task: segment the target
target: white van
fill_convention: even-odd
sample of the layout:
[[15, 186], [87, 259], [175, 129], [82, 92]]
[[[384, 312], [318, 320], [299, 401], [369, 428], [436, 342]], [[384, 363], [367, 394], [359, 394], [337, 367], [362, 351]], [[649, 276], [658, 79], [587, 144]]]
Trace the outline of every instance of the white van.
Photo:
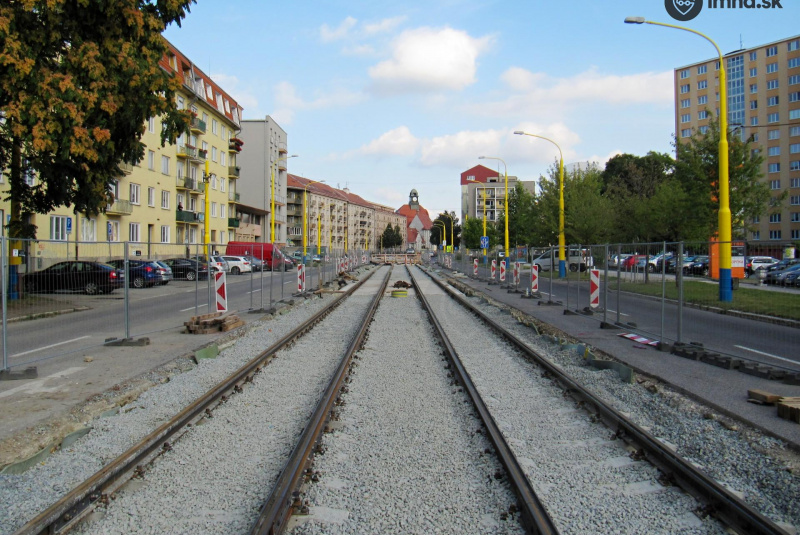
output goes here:
[[[569, 271], [575, 272], [579, 270], [583, 272], [590, 268], [594, 267], [593, 258], [589, 249], [576, 249], [568, 249], [568, 255], [567, 264]], [[539, 265], [539, 271], [549, 271], [551, 268], [551, 253], [554, 257], [555, 265], [558, 266], [558, 251], [554, 249], [553, 254], [549, 251], [539, 256], [532, 261], [532, 265]]]

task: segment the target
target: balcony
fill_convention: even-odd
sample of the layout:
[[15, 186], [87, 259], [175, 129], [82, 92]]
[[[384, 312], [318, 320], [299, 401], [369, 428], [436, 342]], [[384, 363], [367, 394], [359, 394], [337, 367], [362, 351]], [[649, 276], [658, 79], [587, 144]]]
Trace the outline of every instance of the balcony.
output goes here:
[[204, 134], [206, 133], [206, 122], [196, 117], [193, 117], [190, 124], [190, 128], [191, 132], [195, 133]]
[[133, 206], [131, 202], [127, 200], [115, 200], [114, 202], [106, 206], [106, 214], [113, 215], [128, 215], [132, 214]]
[[179, 222], [193, 224], [198, 224], [202, 218], [202, 214], [190, 211], [176, 211], [176, 222]]
[[205, 161], [207, 157], [207, 150], [199, 149], [197, 149], [197, 155], [195, 159], [200, 161], [205, 162]]
[[177, 151], [177, 158], [197, 158], [197, 148], [187, 145], [179, 145]]
[[119, 164], [120, 171], [121, 170], [125, 175], [129, 175], [132, 173], [133, 169], [133, 164], [127, 162], [123, 162]]
[[228, 218], [228, 227], [231, 228], [239, 228], [240, 226], [240, 220], [236, 218]]
[[228, 174], [229, 178], [239, 178], [241, 168], [238, 166], [229, 166], [228, 169]]
[[239, 194], [235, 192], [229, 192], [229, 193], [228, 197], [229, 201], [238, 202], [240, 201], [240, 194]]
[[243, 142], [241, 139], [233, 137], [229, 139], [228, 152], [234, 152], [238, 153], [242, 150]]
[[178, 176], [176, 179], [176, 185], [177, 189], [181, 189], [190, 190], [196, 189], [197, 183], [196, 185], [196, 180], [192, 179], [188, 177]]

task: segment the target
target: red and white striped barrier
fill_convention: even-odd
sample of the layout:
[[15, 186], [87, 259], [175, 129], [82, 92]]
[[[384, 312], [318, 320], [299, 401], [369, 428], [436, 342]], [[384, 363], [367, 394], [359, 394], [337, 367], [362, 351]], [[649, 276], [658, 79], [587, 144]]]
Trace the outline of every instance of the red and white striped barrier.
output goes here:
[[531, 293], [539, 293], [539, 274], [538, 276], [539, 266], [535, 264], [531, 266]]
[[473, 274], [474, 276], [478, 276], [478, 259], [476, 258], [474, 259], [473, 260]]
[[514, 266], [513, 275], [514, 282], [515, 286], [518, 286], [520, 281], [520, 276], [521, 266], [520, 262], [515, 262]]
[[493, 259], [491, 263], [491, 276], [492, 280], [495, 280], [496, 276], [497, 263], [496, 259]]
[[297, 269], [297, 274], [298, 292], [301, 293], [305, 292], [306, 287], [305, 280], [305, 264], [298, 264]]
[[599, 270], [593, 268], [590, 272], [590, 308], [597, 308], [599, 305], [600, 294], [599, 289], [599, 280], [600, 282]]
[[214, 273], [215, 281], [215, 296], [216, 300], [215, 309], [218, 312], [225, 312], [228, 310], [227, 305], [227, 299], [226, 276], [225, 272], [222, 271]]
[[500, 282], [505, 282], [506, 278], [506, 260], [502, 260], [500, 264]]

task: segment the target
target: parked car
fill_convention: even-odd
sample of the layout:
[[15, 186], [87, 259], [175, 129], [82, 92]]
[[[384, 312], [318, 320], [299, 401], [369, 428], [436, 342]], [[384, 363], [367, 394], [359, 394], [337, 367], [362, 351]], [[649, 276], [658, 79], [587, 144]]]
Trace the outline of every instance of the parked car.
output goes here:
[[[128, 283], [130, 287], [139, 288], [150, 287], [169, 282], [166, 278], [166, 270], [156, 262], [151, 260], [129, 259], [129, 278]], [[125, 267], [125, 261], [121, 259], [109, 261], [109, 265], [124, 271]]]
[[709, 256], [697, 256], [689, 265], [683, 267], [683, 273], [689, 275], [697, 275], [708, 276], [710, 269], [710, 261]]
[[161, 260], [157, 260], [156, 263], [162, 268], [162, 272], [164, 279], [160, 284], [165, 285], [174, 278], [173, 273], [170, 266], [165, 263], [165, 262]]
[[796, 264], [800, 263], [800, 259], [794, 258], [786, 259], [781, 260], [774, 264], [766, 268], [768, 272], [775, 271], [779, 271]]
[[249, 261], [253, 272], [261, 272], [263, 269], [263, 263], [260, 259], [250, 255], [250, 256], [247, 255], [243, 257]]
[[203, 280], [208, 279], [208, 264], [201, 262], [194, 259], [186, 258], [172, 258], [162, 261], [171, 268], [174, 279], [183, 279], [191, 281], [196, 279]]
[[[677, 273], [676, 266], [678, 259], [677, 254], [668, 260], [667, 269], [666, 268], [667, 273]], [[689, 255], [687, 256], [683, 256], [681, 270], [689, 265], [695, 261], [696, 255]]]
[[274, 268], [288, 270], [293, 268], [294, 264], [285, 260], [285, 256], [281, 250], [276, 246], [270, 243], [238, 242], [229, 242], [226, 246], [226, 255], [246, 256], [251, 255], [263, 261], [264, 269], [271, 270]]
[[124, 284], [124, 272], [108, 264], [85, 261], [64, 261], [37, 272], [26, 274], [23, 278], [23, 286], [26, 292], [49, 292], [61, 290], [80, 291], [90, 295], [102, 293], [110, 293]]
[[[595, 265], [589, 249], [575, 249], [569, 249], [567, 255], [567, 264], [569, 271], [575, 272], [579, 270], [583, 272]], [[551, 268], [551, 252], [549, 251], [542, 254], [533, 260], [532, 264], [539, 266], [539, 271], [549, 271]], [[559, 262], [557, 252], [555, 258], [555, 263]]]
[[800, 263], [795, 263], [781, 270], [768, 271], [764, 280], [765, 284], [781, 285], [785, 285], [786, 277], [791, 273], [800, 270]]
[[631, 255], [627, 254], [621, 254], [617, 255], [611, 255], [609, 259], [607, 264], [609, 269], [617, 269], [621, 264], [623, 262]]
[[242, 256], [225, 255], [220, 257], [227, 262], [229, 266], [229, 272], [234, 275], [237, 275], [242, 273], [251, 272], [252, 268], [250, 262], [246, 258]]
[[789, 287], [800, 287], [800, 270], [795, 269], [788, 272], [785, 276], [782, 281], [782, 285]]
[[622, 269], [628, 271], [633, 271], [636, 267], [639, 261], [646, 258], [646, 255], [634, 254], [624, 259], [622, 263]]
[[207, 258], [204, 256], [198, 256], [192, 257], [192, 259], [208, 264], [210, 267], [212, 272], [216, 271], [221, 272], [229, 272], [229, 267], [227, 263], [223, 258], [219, 256], [212, 255]]
[[745, 271], [745, 276], [750, 277], [758, 271], [764, 271], [771, 266], [778, 263], [779, 260], [770, 256], [755, 256], [746, 258]]

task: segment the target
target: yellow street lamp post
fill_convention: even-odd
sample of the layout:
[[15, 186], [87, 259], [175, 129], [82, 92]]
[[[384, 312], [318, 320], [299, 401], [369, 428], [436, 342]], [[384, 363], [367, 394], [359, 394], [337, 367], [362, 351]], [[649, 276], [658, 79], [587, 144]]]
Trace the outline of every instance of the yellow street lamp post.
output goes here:
[[449, 218], [451, 222], [451, 244], [453, 254], [455, 252], [454, 235], [454, 218], [446, 212], [442, 212], [444, 213], [440, 214]]
[[720, 133], [718, 148], [719, 172], [719, 203], [718, 222], [719, 258], [719, 301], [724, 302], [732, 302], [732, 238], [731, 215], [729, 197], [729, 173], [728, 126], [726, 72], [726, 67], [723, 55], [717, 44], [707, 36], [695, 30], [680, 26], [646, 20], [644, 17], [627, 17], [624, 23], [633, 24], [648, 24], [683, 30], [702, 37], [711, 43], [716, 49], [719, 59], [720, 111], [719, 115]]
[[279, 161], [285, 161], [291, 158], [299, 157], [295, 154], [289, 156], [278, 158], [271, 166], [271, 184], [270, 207], [270, 243], [274, 244], [275, 240], [275, 173], [274, 171]]
[[[483, 232], [482, 236], [487, 236], [487, 203], [486, 205], [487, 196], [486, 187], [484, 186], [482, 191], [483, 205]], [[488, 258], [487, 256], [488, 248], [483, 248], [484, 264], [486, 263]]]
[[559, 242], [559, 278], [566, 278], [566, 272], [565, 237], [564, 189], [564, 174], [563, 153], [559, 145], [554, 141], [546, 137], [521, 131], [515, 131], [514, 134], [519, 135], [525, 135], [545, 140], [553, 144], [558, 148], [560, 156], [559, 167], [559, 234], [558, 238]]
[[497, 157], [479, 156], [478, 159], [491, 159], [500, 161], [504, 164], [505, 178], [505, 191], [504, 208], [505, 232], [505, 256], [506, 260], [510, 257], [509, 236], [509, 221], [510, 217], [508, 201], [508, 179], [506, 162], [502, 159]]
[[208, 261], [210, 252], [209, 252], [208, 247], [210, 240], [210, 220], [209, 216], [210, 210], [210, 179], [217, 176], [214, 174], [209, 174], [209, 161], [206, 159], [203, 176], [204, 186], [204, 237], [203, 241], [204, 247], [203, 246], [204, 255]]
[[324, 179], [320, 181], [310, 181], [306, 184], [304, 188], [303, 203], [304, 208], [303, 227], [303, 263], [307, 262], [306, 261], [306, 256], [308, 240], [307, 227], [308, 211], [308, 207], [307, 196], [308, 188], [311, 184], [318, 183], [324, 183]]
[[321, 224], [320, 212], [318, 209], [317, 218], [317, 255], [319, 256], [321, 253]]
[[442, 231], [442, 238], [440, 241], [440, 245], [442, 241], [446, 241], [446, 227], [443, 221], [439, 220], [434, 220], [433, 224], [435, 228], [437, 224], [441, 225]]

